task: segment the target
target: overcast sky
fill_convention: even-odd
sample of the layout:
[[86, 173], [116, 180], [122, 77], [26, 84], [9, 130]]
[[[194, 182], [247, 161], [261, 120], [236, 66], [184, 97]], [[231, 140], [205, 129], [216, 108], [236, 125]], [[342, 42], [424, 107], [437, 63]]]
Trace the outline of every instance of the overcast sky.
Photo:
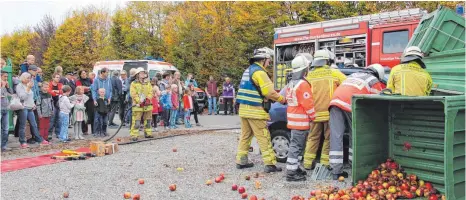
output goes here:
[[117, 6], [124, 7], [126, 0], [48, 0], [50, 1], [42, 0], [28, 0], [30, 1], [14, 0], [7, 1], [5, 0], [0, 0], [0, 17], [1, 21], [0, 26], [0, 35], [13, 32], [15, 30], [27, 26], [34, 26], [42, 19], [44, 15], [48, 14], [52, 16], [57, 24], [62, 23], [68, 11], [72, 9], [84, 7], [88, 5], [93, 5], [99, 7], [109, 8], [113, 12]]

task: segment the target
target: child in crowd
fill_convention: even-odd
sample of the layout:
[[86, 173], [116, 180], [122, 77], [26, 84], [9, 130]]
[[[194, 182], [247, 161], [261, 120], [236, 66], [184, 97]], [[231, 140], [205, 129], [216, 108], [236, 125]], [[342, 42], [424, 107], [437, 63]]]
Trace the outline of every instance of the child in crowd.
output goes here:
[[160, 100], [163, 108], [163, 112], [162, 114], [164, 126], [166, 130], [171, 129], [169, 128], [170, 124], [170, 115], [172, 108], [171, 91], [171, 87], [166, 87], [161, 96]]
[[99, 88], [98, 92], [99, 96], [97, 100], [95, 120], [95, 137], [102, 136], [107, 136], [107, 127], [108, 117], [109, 107], [108, 102], [105, 98], [105, 88]]
[[59, 137], [60, 141], [65, 143], [69, 141], [68, 134], [69, 118], [69, 114], [71, 110], [74, 106], [70, 101], [68, 97], [70, 95], [71, 91], [71, 87], [67, 85], [66, 85], [62, 87], [63, 94], [59, 98], [60, 118], [61, 125], [60, 128], [60, 132]]
[[84, 87], [82, 86], [77, 86], [75, 92], [76, 94], [70, 97], [71, 102], [75, 105], [73, 111], [72, 118], [71, 120], [74, 128], [75, 140], [82, 139], [80, 140], [85, 139], [83, 135], [82, 127], [82, 123], [88, 122], [87, 121], [87, 117], [85, 104], [89, 99], [88, 95], [84, 95]]
[[40, 93], [40, 100], [37, 106], [37, 111], [39, 119], [39, 133], [42, 137], [50, 142], [50, 140], [48, 137], [48, 131], [50, 127], [50, 120], [54, 112], [55, 106], [54, 108], [52, 97], [50, 93], [48, 92], [49, 88], [49, 83], [47, 82], [43, 82], [42, 85]]
[[157, 133], [157, 118], [159, 114], [159, 97], [160, 93], [159, 88], [155, 85], [153, 85], [152, 91], [153, 95], [152, 100], [151, 98], [153, 108], [152, 111], [152, 124], [155, 132], [156, 131]]
[[177, 112], [179, 108], [178, 86], [176, 84], [172, 84], [171, 87], [171, 98], [172, 104], [170, 116], [170, 128], [173, 129], [177, 129], [178, 127], [177, 125], [176, 127], [177, 116]]
[[193, 108], [193, 103], [192, 98], [190, 92], [191, 91], [187, 89], [185, 90], [184, 91], [183, 101], [184, 115], [184, 119], [185, 127], [187, 128], [191, 128], [192, 126], [190, 122], [190, 119], [191, 111]]

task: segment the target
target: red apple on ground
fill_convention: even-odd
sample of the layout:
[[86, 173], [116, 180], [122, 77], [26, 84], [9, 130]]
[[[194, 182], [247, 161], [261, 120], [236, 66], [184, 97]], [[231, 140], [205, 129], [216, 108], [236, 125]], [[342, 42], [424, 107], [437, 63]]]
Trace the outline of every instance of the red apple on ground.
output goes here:
[[250, 180], [250, 176], [248, 174], [246, 177], [245, 175], [245, 180]]
[[216, 179], [215, 177], [215, 182], [218, 183], [219, 183], [223, 180], [222, 179], [221, 177], [217, 177]]
[[119, 142], [121, 141], [121, 138], [119, 138], [115, 139]]
[[257, 200], [257, 196], [253, 195], [252, 194], [249, 198], [249, 200]]
[[176, 189], [176, 184], [172, 184], [170, 185], [169, 186], [169, 190], [171, 191], [175, 191]]
[[410, 192], [416, 192], [417, 188], [418, 187], [412, 186], [410, 188]]
[[130, 199], [131, 197], [131, 193], [129, 192], [125, 192], [124, 195], [125, 200], [126, 199]]
[[241, 196], [242, 199], [246, 199], [248, 197], [247, 193], [242, 193]]
[[175, 148], [172, 149], [173, 152], [177, 152], [177, 149]]
[[429, 182], [428, 182], [424, 184], [427, 189], [432, 190], [433, 187], [431, 183]]
[[316, 191], [314, 190], [310, 192], [310, 196], [315, 196], [316, 195]]
[[430, 195], [428, 200], [438, 200], [438, 196], [434, 194]]
[[69, 197], [69, 193], [68, 192], [64, 192], [63, 196], [64, 198], [68, 198]]
[[410, 175], [409, 176], [409, 180], [412, 181], [417, 181], [417, 176], [413, 174], [412, 174]]
[[242, 186], [238, 188], [238, 192], [241, 194], [245, 192], [246, 191], [244, 187]]
[[135, 194], [133, 197], [133, 200], [140, 200], [140, 195], [139, 194]]
[[404, 183], [402, 183], [400, 187], [400, 189], [404, 191], [404, 190], [408, 190], [409, 188], [408, 184]]
[[235, 184], [232, 185], [232, 190], [235, 191], [238, 189], [238, 186]]
[[138, 182], [140, 184], [144, 184], [144, 182], [145, 184], [144, 179], [139, 179]]

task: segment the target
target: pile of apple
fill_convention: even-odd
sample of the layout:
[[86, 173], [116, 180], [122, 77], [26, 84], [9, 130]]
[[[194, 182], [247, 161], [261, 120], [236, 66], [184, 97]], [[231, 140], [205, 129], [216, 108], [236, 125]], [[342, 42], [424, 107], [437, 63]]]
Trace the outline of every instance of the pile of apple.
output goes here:
[[[433, 187], [431, 183], [420, 180], [414, 174], [407, 175], [401, 167], [396, 162], [391, 159], [387, 159], [385, 163], [380, 164], [377, 169], [373, 170], [364, 181], [360, 180], [357, 185], [354, 186], [345, 190], [334, 187], [328, 187], [323, 190], [312, 191], [310, 200], [344, 200], [348, 199], [362, 200], [360, 199], [369, 200], [383, 200], [406, 199], [412, 199], [418, 197], [424, 197], [430, 200], [444, 200], [446, 199], [444, 195], [440, 195], [438, 191]], [[298, 196], [294, 196], [293, 199], [300, 200], [305, 198]]]

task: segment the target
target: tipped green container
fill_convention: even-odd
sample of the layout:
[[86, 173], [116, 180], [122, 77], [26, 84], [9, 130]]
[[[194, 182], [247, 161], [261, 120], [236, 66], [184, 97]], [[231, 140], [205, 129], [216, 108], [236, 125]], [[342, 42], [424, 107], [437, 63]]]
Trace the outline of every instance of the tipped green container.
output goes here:
[[[464, 39], [465, 35], [464, 18], [448, 9], [442, 7], [423, 18], [407, 46], [418, 45], [427, 56], [423, 59], [427, 70], [432, 75], [433, 83], [431, 96], [417, 97], [378, 95], [357, 95], [353, 97], [352, 105], [353, 129], [353, 161], [352, 174], [354, 183], [365, 178], [374, 169], [388, 158], [392, 158], [402, 166], [408, 174], [416, 174], [418, 178], [432, 183], [448, 200], [465, 199], [465, 167], [466, 163], [465, 126], [465, 50]], [[404, 143], [412, 144], [410, 150], [404, 150]], [[457, 40], [459, 36], [463, 41]]]

